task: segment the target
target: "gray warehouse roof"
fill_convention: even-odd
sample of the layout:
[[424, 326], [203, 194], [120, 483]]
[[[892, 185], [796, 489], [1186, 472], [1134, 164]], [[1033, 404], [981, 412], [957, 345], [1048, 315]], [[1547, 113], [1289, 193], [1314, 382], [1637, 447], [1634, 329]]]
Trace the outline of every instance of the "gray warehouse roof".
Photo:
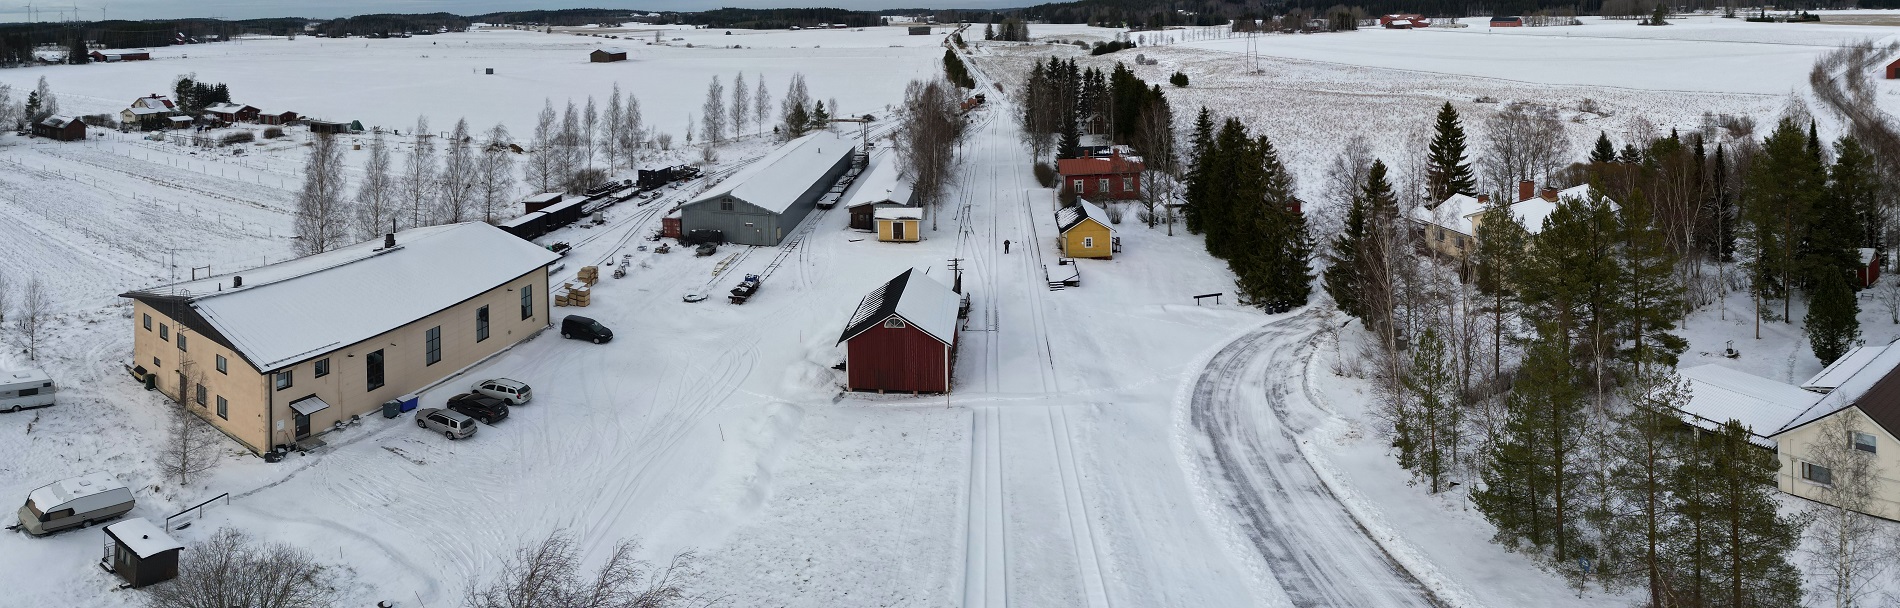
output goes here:
[[786, 143], [766, 156], [703, 192], [690, 205], [729, 195], [757, 207], [776, 213], [784, 213], [809, 186], [817, 182], [855, 149], [852, 140], [830, 131], [820, 131]]

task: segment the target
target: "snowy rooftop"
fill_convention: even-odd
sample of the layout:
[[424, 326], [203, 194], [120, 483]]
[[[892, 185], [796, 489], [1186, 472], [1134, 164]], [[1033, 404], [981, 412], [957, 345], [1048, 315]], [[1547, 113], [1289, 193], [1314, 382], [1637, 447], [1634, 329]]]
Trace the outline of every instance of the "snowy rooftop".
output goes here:
[[613, 54], [627, 54], [626, 50], [616, 47], [600, 47], [595, 50], [602, 52]]
[[1475, 236], [1475, 228], [1471, 215], [1485, 210], [1486, 205], [1476, 198], [1462, 194], [1454, 194], [1433, 208], [1417, 207], [1413, 209], [1413, 216], [1416, 221], [1432, 224], [1470, 236]]
[[133, 518], [106, 526], [106, 532], [118, 540], [142, 559], [167, 551], [182, 549], [183, 545], [166, 534], [157, 526], [142, 518]]
[[1751, 430], [1751, 441], [1770, 448], [1774, 444], [1766, 438], [1820, 398], [1813, 393], [1794, 386], [1713, 364], [1681, 368], [1679, 374], [1688, 380], [1692, 391], [1690, 401], [1680, 409], [1692, 417], [1689, 422], [1703, 428], [1714, 430], [1732, 419], [1740, 422]]
[[1893, 411], [1900, 406], [1900, 374], [1891, 373], [1900, 366], [1900, 348], [1886, 348], [1870, 360], [1855, 373], [1840, 382], [1839, 386], [1824, 396], [1779, 429], [1776, 434], [1792, 430], [1850, 406], [1860, 406], [1862, 411], [1889, 432], [1900, 436], [1900, 412]]
[[1838, 388], [1850, 378], [1873, 361], [1889, 347], [1884, 346], [1861, 346], [1851, 349], [1814, 376], [1801, 384], [1801, 388], [1820, 393], [1826, 393]]
[[524, 198], [522, 202], [535, 204], [556, 202], [562, 199], [563, 194], [558, 192], [548, 192], [532, 195]]
[[877, 219], [923, 219], [923, 209], [914, 207], [890, 207], [876, 209], [873, 216]]
[[87, 475], [61, 480], [34, 490], [27, 497], [44, 510], [60, 505], [79, 497], [88, 496], [127, 487], [104, 473], [93, 473]]
[[855, 150], [850, 139], [828, 130], [822, 130], [784, 144], [766, 156], [703, 192], [691, 204], [728, 195], [774, 213], [782, 213], [792, 205], [809, 185], [816, 182]]
[[1144, 166], [1138, 161], [1118, 155], [1110, 157], [1097, 157], [1062, 159], [1057, 160], [1058, 173], [1065, 177], [1095, 175], [1118, 175], [1140, 173]]
[[[1559, 191], [1554, 201], [1537, 196], [1514, 203], [1511, 207], [1515, 216], [1521, 221], [1528, 233], [1534, 235], [1540, 233], [1546, 220], [1556, 209], [1559, 202], [1566, 200], [1586, 201], [1590, 199], [1592, 189], [1587, 185], [1581, 185]], [[1614, 209], [1619, 208], [1616, 202], [1604, 196], [1604, 201]]]
[[42, 121], [41, 125], [58, 128], [62, 128], [77, 120], [70, 116], [57, 115], [50, 116]]
[[[234, 273], [128, 293], [122, 296], [160, 302], [187, 301], [194, 312], [227, 344], [264, 372], [388, 332], [548, 265], [558, 257], [547, 250], [479, 221], [406, 230], [396, 235], [397, 247], [384, 250], [382, 238], [311, 256]], [[244, 278], [242, 287], [233, 286], [236, 276]], [[189, 317], [178, 320], [190, 326]]]
[[910, 205], [912, 190], [910, 181], [900, 176], [900, 164], [888, 155], [877, 161], [857, 179], [857, 185], [845, 203], [845, 208], [854, 208], [870, 204], [891, 203], [906, 206]]
[[22, 370], [0, 370], [0, 385], [42, 382], [47, 382], [51, 380], [50, 376], [41, 369], [24, 369]]
[[1082, 219], [1091, 219], [1113, 231], [1113, 228], [1104, 210], [1095, 204], [1083, 199], [1077, 199], [1075, 206], [1061, 208], [1057, 212], [1056, 217], [1060, 232], [1066, 233], [1081, 223]]
[[954, 344], [958, 311], [961, 299], [958, 294], [934, 280], [913, 269], [904, 272], [864, 297], [838, 342], [844, 342], [880, 323], [893, 314], [902, 318], [912, 326], [946, 344]]

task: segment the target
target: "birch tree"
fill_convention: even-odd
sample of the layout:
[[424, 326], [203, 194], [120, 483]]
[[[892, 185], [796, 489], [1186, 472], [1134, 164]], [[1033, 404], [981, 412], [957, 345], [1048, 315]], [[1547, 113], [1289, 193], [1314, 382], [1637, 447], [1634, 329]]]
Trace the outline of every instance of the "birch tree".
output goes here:
[[544, 107], [538, 116], [535, 130], [530, 145], [528, 160], [525, 171], [527, 182], [539, 192], [550, 192], [559, 181], [556, 177], [559, 164], [557, 159], [558, 153], [556, 141], [556, 114], [550, 101], [544, 100]]
[[769, 121], [769, 113], [771, 105], [771, 96], [762, 74], [757, 77], [756, 88], [752, 99], [753, 107], [752, 121], [757, 127], [758, 131], [762, 135], [763, 129]]
[[166, 478], [182, 486], [188, 486], [217, 466], [219, 457], [218, 449], [221, 442], [220, 434], [204, 420], [187, 410], [194, 402], [201, 410], [209, 406], [204, 403], [197, 403], [195, 392], [187, 387], [194, 387], [203, 392], [205, 373], [194, 365], [188, 365], [184, 372], [185, 386], [180, 387], [179, 408], [170, 408], [167, 439], [157, 459], [160, 471]]
[[28, 359], [34, 361], [38, 360], [38, 348], [45, 332], [52, 313], [51, 304], [39, 277], [35, 275], [29, 278], [23, 288], [17, 303], [17, 307], [11, 317], [13, 327], [12, 342], [17, 349], [24, 351]]
[[297, 246], [298, 252], [303, 255], [322, 253], [345, 244], [347, 240], [348, 220], [344, 199], [346, 188], [342, 147], [333, 135], [319, 134], [314, 137], [306, 163], [303, 186], [297, 198], [294, 222], [299, 238]]
[[639, 100], [632, 91], [628, 91], [624, 105], [624, 115], [622, 128], [623, 138], [623, 148], [626, 152], [629, 165], [637, 168], [637, 159], [644, 146], [645, 137], [644, 133], [645, 129]]
[[714, 75], [708, 87], [705, 100], [702, 106], [701, 117], [703, 125], [701, 134], [706, 144], [711, 145], [720, 141], [726, 129], [724, 89], [718, 76]]
[[570, 99], [563, 114], [557, 142], [558, 156], [557, 179], [561, 189], [566, 192], [577, 192], [587, 187], [577, 183], [577, 178], [582, 168], [582, 157], [580, 153], [581, 137], [581, 122], [580, 113], [575, 103]]
[[437, 172], [433, 143], [429, 131], [429, 125], [426, 116], [419, 116], [413, 134], [413, 148], [404, 166], [399, 188], [407, 223], [403, 228], [423, 226], [432, 202], [438, 191]]
[[1883, 447], [1896, 448], [1900, 446], [1879, 446], [1870, 427], [1864, 426], [1858, 411], [1850, 408], [1822, 421], [1818, 440], [1803, 457], [1807, 466], [1818, 466], [1828, 471], [1829, 482], [1807, 486], [1820, 494], [1819, 500], [1808, 505], [1809, 518], [1807, 559], [1811, 571], [1820, 573], [1808, 585], [1815, 605], [1843, 608], [1868, 606], [1872, 595], [1891, 569], [1891, 544], [1884, 526], [1865, 513], [1879, 510], [1877, 494], [1883, 473], [1874, 452]]
[[785, 98], [781, 102], [780, 118], [784, 136], [789, 139], [802, 136], [809, 126], [811, 103], [804, 76], [800, 73], [795, 73], [788, 84]]
[[369, 154], [364, 166], [365, 177], [358, 187], [355, 197], [354, 225], [360, 240], [369, 240], [395, 230], [396, 183], [391, 173], [391, 160], [387, 144], [381, 132], [374, 135], [368, 150]]
[[434, 223], [455, 223], [467, 220], [475, 201], [479, 180], [476, 155], [470, 146], [467, 119], [459, 119], [451, 132], [439, 180], [441, 192], [438, 198], [439, 204]]
[[619, 159], [624, 157], [625, 153], [624, 147], [625, 139], [624, 127], [626, 118], [622, 106], [620, 89], [616, 81], [613, 87], [602, 115], [601, 147], [606, 154], [606, 164], [610, 171], [620, 168]]
[[730, 114], [731, 129], [735, 138], [743, 137], [743, 133], [749, 123], [749, 118], [751, 109], [749, 92], [745, 85], [744, 75], [742, 70], [734, 77]]
[[477, 188], [480, 211], [483, 221], [492, 224], [512, 216], [511, 201], [515, 185], [514, 162], [509, 146], [510, 134], [503, 125], [498, 123], [487, 132], [488, 143], [480, 157], [477, 169]]
[[[949, 83], [938, 80], [913, 80], [906, 88], [902, 120], [898, 127], [898, 151], [903, 162], [900, 173], [911, 180], [917, 205], [940, 208], [944, 190], [954, 172], [954, 152], [964, 130], [963, 118], [957, 107], [957, 96]], [[933, 228], [938, 213], [932, 212]]]
[[587, 100], [583, 111], [580, 132], [581, 168], [593, 168], [597, 148], [599, 119], [593, 97], [590, 95]]

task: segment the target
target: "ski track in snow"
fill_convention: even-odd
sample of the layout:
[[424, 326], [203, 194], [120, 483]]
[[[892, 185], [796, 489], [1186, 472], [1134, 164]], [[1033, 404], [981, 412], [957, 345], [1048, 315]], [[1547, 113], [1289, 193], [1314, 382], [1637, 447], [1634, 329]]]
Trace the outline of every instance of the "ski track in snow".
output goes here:
[[1195, 384], [1190, 401], [1192, 427], [1207, 441], [1197, 449], [1223, 508], [1236, 517], [1242, 534], [1265, 562], [1272, 576], [1296, 607], [1431, 607], [1444, 605], [1375, 542], [1332, 493], [1297, 448], [1301, 434], [1326, 417], [1302, 390], [1304, 360], [1313, 349], [1321, 320], [1312, 310], [1272, 323], [1247, 334], [1219, 350]]

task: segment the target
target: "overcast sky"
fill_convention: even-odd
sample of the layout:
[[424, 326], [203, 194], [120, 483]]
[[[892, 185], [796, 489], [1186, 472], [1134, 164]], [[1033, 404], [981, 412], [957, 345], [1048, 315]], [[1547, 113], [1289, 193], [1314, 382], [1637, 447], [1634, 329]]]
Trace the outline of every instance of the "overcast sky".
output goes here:
[[188, 17], [210, 17], [232, 19], [271, 17], [331, 18], [372, 13], [414, 13], [447, 12], [466, 15], [511, 10], [574, 8], [615, 8], [657, 10], [704, 10], [727, 6], [753, 8], [820, 6], [864, 10], [894, 7], [991, 8], [1036, 4], [1046, 0], [644, 0], [636, 2], [624, 0], [569, 1], [555, 0], [38, 0], [13, 0], [0, 5], [0, 22], [27, 20], [26, 4], [32, 4], [38, 21], [54, 21], [72, 17], [74, 13], [85, 20], [98, 20], [102, 16], [114, 19], [158, 19]]

